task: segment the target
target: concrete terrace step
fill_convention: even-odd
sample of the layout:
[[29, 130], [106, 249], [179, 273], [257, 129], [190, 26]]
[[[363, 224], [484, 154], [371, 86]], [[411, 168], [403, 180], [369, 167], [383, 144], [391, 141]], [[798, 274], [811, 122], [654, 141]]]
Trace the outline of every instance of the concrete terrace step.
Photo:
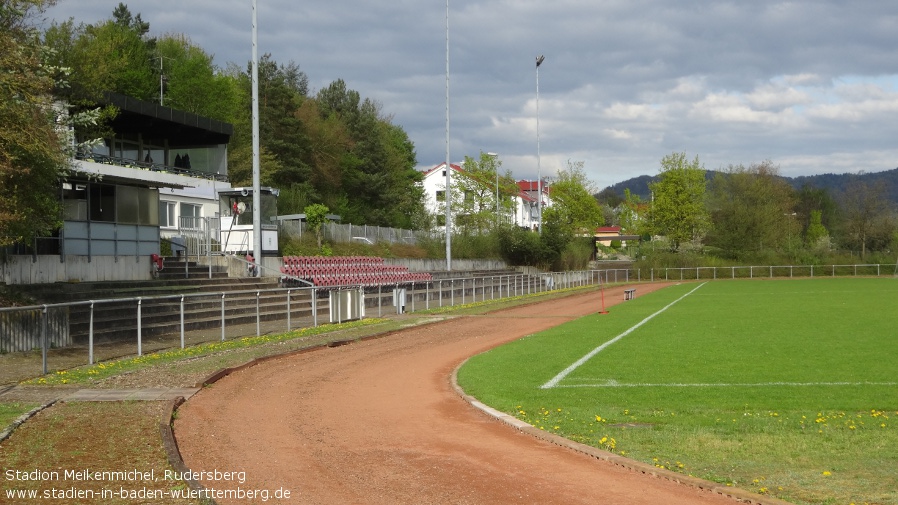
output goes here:
[[38, 285], [26, 287], [22, 291], [43, 303], [55, 303], [123, 298], [161, 296], [205, 292], [223, 292], [244, 290], [273, 289], [278, 287], [277, 278], [231, 278], [195, 279], [174, 278], [145, 281], [78, 283], [58, 283], [47, 285]]
[[[224, 302], [226, 324], [249, 317], [255, 318], [257, 307], [261, 317], [266, 320], [281, 318], [286, 319], [287, 304], [286, 291], [260, 292], [257, 300], [255, 292], [226, 295]], [[138, 305], [135, 300], [96, 305], [93, 312], [94, 338], [100, 340], [113, 340], [119, 337], [126, 338], [132, 336], [137, 329], [136, 318]], [[180, 329], [181, 312], [180, 298], [159, 300], [149, 299], [140, 303], [141, 331], [146, 331], [150, 334], [157, 334]], [[223, 304], [219, 295], [214, 294], [210, 296], [194, 297], [185, 297], [184, 310], [185, 325], [190, 325], [191, 330], [220, 325]], [[70, 333], [76, 342], [87, 339], [90, 327], [90, 310], [73, 310], [70, 315]], [[290, 303], [291, 317], [311, 317], [312, 300], [309, 292], [296, 291], [291, 294]], [[318, 301], [320, 312], [327, 312], [326, 299]]]
[[[112, 324], [118, 321], [127, 321], [136, 319], [138, 305], [134, 303], [117, 307], [111, 307], [100, 310], [94, 309], [93, 318], [95, 326]], [[175, 317], [180, 318], [180, 304], [179, 300], [172, 303], [165, 303], [140, 305], [141, 320], [151, 324], [158, 321], [165, 321]], [[184, 311], [185, 317], [200, 316], [204, 314], [221, 315], [222, 305], [220, 298], [213, 300], [203, 301], [195, 303], [187, 303], [185, 298]], [[256, 310], [256, 298], [244, 298], [238, 299], [225, 299], [224, 308], [226, 314], [235, 314], [243, 312]], [[260, 311], [286, 311], [286, 296], [270, 297], [259, 297], [258, 306]], [[82, 327], [87, 328], [91, 315], [89, 310], [83, 311], [73, 311], [70, 315], [70, 327], [73, 332], [78, 332]], [[311, 298], [292, 296], [290, 303], [291, 310], [295, 310], [305, 307], [311, 307]]]

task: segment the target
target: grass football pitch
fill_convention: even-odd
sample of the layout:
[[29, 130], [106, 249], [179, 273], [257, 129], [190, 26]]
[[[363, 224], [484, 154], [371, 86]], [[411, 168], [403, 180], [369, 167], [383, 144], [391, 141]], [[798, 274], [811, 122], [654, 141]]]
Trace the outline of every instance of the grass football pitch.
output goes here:
[[844, 504], [857, 503], [898, 504], [898, 278], [827, 278], [823, 279], [686, 282], [639, 297], [614, 307], [606, 314], [595, 314], [473, 357], [459, 372], [459, 384], [470, 394], [541, 429], [661, 467], [798, 503]]

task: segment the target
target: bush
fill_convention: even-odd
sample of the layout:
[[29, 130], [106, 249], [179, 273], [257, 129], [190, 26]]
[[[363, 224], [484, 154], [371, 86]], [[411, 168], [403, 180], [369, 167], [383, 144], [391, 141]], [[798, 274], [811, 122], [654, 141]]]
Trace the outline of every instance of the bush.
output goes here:
[[593, 257], [594, 247], [592, 239], [575, 239], [570, 242], [561, 253], [554, 269], [561, 271], [570, 270], [583, 270], [589, 267], [589, 263]]
[[508, 227], [500, 230], [498, 234], [501, 257], [508, 263], [512, 265], [531, 266], [546, 268], [550, 265], [551, 252], [541, 239], [539, 234], [517, 227]]

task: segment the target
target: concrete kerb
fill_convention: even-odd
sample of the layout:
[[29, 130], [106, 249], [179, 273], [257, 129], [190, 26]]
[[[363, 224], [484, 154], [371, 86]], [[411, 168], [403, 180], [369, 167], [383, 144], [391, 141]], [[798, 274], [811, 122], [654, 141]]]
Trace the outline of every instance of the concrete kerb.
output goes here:
[[[168, 402], [167, 409], [167, 415], [163, 415], [163, 419], [168, 419], [168, 422], [160, 422], [159, 425], [160, 434], [169, 464], [175, 471], [180, 472], [183, 476], [186, 472], [189, 476], [189, 469], [186, 465], [181, 457], [172, 428], [173, 419], [177, 408], [186, 401], [182, 396]], [[194, 479], [184, 479], [190, 489], [202, 494], [205, 490], [204, 486]], [[204, 505], [217, 505], [213, 498], [204, 497], [200, 499], [200, 503]]]
[[555, 434], [541, 430], [515, 417], [488, 406], [469, 395], [459, 386], [457, 379], [458, 370], [468, 361], [466, 360], [453, 370], [450, 380], [454, 390], [462, 399], [484, 414], [531, 436], [574, 451], [641, 473], [669, 480], [677, 483], [712, 492], [746, 503], [757, 505], [793, 505], [788, 502], [737, 488], [725, 486], [718, 483], [685, 475], [628, 458], [603, 450], [567, 439]]

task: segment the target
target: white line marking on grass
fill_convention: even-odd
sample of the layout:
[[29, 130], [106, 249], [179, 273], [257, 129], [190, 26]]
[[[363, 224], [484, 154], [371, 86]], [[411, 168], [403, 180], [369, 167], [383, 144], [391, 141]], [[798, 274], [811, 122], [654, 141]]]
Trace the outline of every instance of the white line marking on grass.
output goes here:
[[650, 315], [638, 323], [614, 338], [597, 347], [558, 374], [539, 388], [544, 389], [549, 389], [554, 387], [568, 375], [597, 354], [609, 346], [631, 333], [656, 316], [662, 313], [675, 304], [691, 294], [706, 284], [706, 281], [695, 288], [656, 312]]
[[676, 387], [680, 388], [699, 387], [775, 387], [788, 386], [792, 387], [825, 386], [898, 386], [897, 382], [809, 382], [805, 383], [799, 382], [779, 382], [757, 383], [653, 383], [620, 383], [614, 380], [610, 380], [602, 383], [586, 384], [575, 384], [557, 385], [553, 387], [562, 388], [622, 388], [651, 387]]

